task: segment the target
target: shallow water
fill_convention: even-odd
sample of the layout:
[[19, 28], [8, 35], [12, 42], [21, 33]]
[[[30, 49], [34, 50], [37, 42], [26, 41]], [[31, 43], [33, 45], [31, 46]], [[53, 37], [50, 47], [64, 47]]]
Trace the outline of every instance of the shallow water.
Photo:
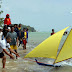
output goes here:
[[[2, 68], [1, 58], [0, 61], [0, 72], [72, 72], [72, 60], [70, 59], [66, 61], [60, 63], [58, 63], [62, 65], [62, 67], [56, 68], [55, 67], [41, 66], [38, 65], [34, 62], [33, 63], [34, 60], [34, 58], [27, 58], [28, 60], [23, 59], [26, 54], [28, 53], [38, 45], [44, 40], [50, 36], [50, 33], [34, 32], [36, 33], [29, 33], [29, 41], [27, 45], [27, 49], [25, 50], [24, 51], [21, 45], [18, 49], [18, 53], [20, 54], [20, 58], [13, 60], [11, 60], [7, 55], [6, 67], [7, 68], [3, 69]], [[55, 61], [53, 59], [43, 58], [38, 58], [37, 57], [38, 61], [42, 62], [51, 63], [51, 64]], [[59, 51], [64, 41], [67, 36], [63, 36], [63, 37], [60, 44], [59, 49]], [[33, 60], [33, 61], [29, 61], [29, 60]]]

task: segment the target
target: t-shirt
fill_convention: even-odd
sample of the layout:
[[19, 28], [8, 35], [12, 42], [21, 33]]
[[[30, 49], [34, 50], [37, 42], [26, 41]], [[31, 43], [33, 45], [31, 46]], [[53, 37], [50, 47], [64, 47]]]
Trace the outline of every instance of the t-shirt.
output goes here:
[[7, 35], [8, 36], [12, 37], [11, 38], [10, 46], [11, 45], [16, 45], [17, 33], [15, 32], [8, 32]]
[[4, 40], [1, 40], [0, 43], [0, 53], [3, 52], [3, 49], [10, 48], [10, 44], [6, 42], [5, 38]]
[[11, 22], [10, 18], [5, 18], [4, 20], [4, 24], [10, 25], [11, 23]]
[[17, 33], [17, 36], [19, 36], [19, 29], [17, 27], [13, 30]]
[[0, 42], [2, 39], [3, 32], [0, 32]]
[[17, 28], [20, 30], [18, 31], [21, 31], [21, 27]]
[[56, 33], [51, 33], [51, 35], [55, 34]]
[[27, 32], [27, 39], [28, 37], [28, 30]]
[[27, 38], [27, 32], [25, 30], [24, 34], [24, 38]]

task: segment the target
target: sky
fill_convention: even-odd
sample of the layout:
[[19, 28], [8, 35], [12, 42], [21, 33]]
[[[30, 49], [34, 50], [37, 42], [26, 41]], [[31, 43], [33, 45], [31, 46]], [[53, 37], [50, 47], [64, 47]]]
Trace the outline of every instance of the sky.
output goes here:
[[1, 10], [2, 10], [5, 12], [0, 16], [5, 18], [6, 16], [6, 14], [10, 14], [10, 16], [12, 24], [16, 24], [15, 23], [17, 24], [21, 23], [25, 25], [28, 25], [33, 27], [38, 31], [40, 32], [45, 31], [52, 31], [50, 30], [55, 29], [55, 31], [58, 31], [68, 26], [72, 26], [72, 0], [2, 0], [2, 6]]

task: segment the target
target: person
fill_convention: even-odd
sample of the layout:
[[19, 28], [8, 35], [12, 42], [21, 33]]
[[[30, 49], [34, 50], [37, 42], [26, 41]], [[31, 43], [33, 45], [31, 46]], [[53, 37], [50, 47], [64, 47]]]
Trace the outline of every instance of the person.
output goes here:
[[11, 26], [11, 21], [10, 16], [11, 15], [7, 14], [5, 19], [4, 20], [4, 25], [7, 24], [8, 28], [10, 24]]
[[[11, 38], [10, 46], [11, 48], [12, 49], [17, 53], [18, 39], [17, 34], [14, 30], [14, 27], [12, 25], [11, 30], [11, 31], [7, 33], [7, 36], [10, 36]], [[16, 47], [16, 43], [17, 41], [17, 45]], [[10, 54], [12, 54], [11, 51]], [[17, 60], [17, 55], [16, 58]]]
[[[3, 54], [5, 53], [13, 59], [14, 59], [14, 56], [7, 52], [6, 48], [10, 49], [8, 50], [10, 51], [16, 55], [18, 58], [19, 56], [20, 55], [15, 52], [10, 48], [10, 44], [9, 44], [11, 41], [11, 39], [8, 35], [7, 38], [5, 34], [3, 41], [2, 39], [0, 42], [0, 58], [2, 58], [3, 69], [4, 67], [5, 69], [6, 60], [6, 56]], [[5, 39], [5, 37], [6, 37], [6, 38]]]
[[66, 30], [63, 35], [66, 35], [68, 32]]
[[25, 37], [23, 37], [23, 41], [24, 47], [23, 45], [23, 50], [26, 49], [26, 44], [27, 42]]
[[51, 35], [55, 34], [54, 29], [52, 29], [52, 31]]
[[15, 24], [14, 26], [14, 30], [17, 34], [18, 37], [19, 35], [19, 33], [18, 24]]
[[19, 28], [18, 26], [19, 31], [21, 31], [21, 24], [19, 24]]
[[24, 34], [24, 38], [27, 39], [27, 33], [25, 27], [23, 32]]
[[27, 35], [27, 40], [26, 38], [28, 44], [28, 28], [26, 29]]
[[[9, 28], [8, 30], [7, 25], [4, 25], [3, 32], [3, 36], [4, 35], [8, 33], [9, 32]], [[4, 37], [4, 36], [1, 38], [3, 39]]]
[[18, 46], [19, 48], [20, 44], [22, 44], [22, 36], [20, 31], [19, 33], [19, 37], [18, 35], [19, 42], [19, 46]]
[[3, 32], [2, 33], [2, 28], [0, 26], [0, 42], [2, 40]]

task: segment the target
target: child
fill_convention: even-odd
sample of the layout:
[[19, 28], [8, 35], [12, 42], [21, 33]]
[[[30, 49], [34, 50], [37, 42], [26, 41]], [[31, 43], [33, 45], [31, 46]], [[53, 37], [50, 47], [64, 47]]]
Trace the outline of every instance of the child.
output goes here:
[[27, 44], [26, 38], [23, 38], [23, 42], [24, 46], [23, 45], [23, 50], [26, 49], [26, 42]]

